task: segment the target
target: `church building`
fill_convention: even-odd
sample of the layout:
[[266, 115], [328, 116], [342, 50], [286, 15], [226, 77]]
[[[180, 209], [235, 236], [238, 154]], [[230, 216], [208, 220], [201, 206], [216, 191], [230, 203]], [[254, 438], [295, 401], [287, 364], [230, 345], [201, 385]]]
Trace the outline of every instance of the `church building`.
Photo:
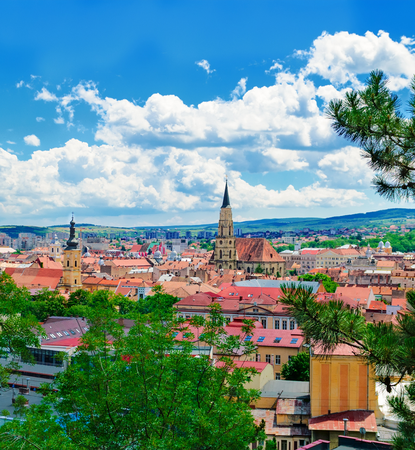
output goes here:
[[63, 249], [63, 280], [62, 287], [71, 292], [75, 291], [82, 288], [81, 273], [81, 250], [78, 241], [75, 236], [75, 224], [73, 216], [70, 225], [70, 236], [67, 242], [67, 246]]
[[263, 273], [278, 276], [285, 276], [285, 261], [265, 238], [235, 238], [231, 207], [227, 182], [226, 181], [224, 196], [219, 218], [218, 231], [213, 258], [214, 263], [217, 269], [245, 270], [248, 273], [254, 273], [259, 266]]

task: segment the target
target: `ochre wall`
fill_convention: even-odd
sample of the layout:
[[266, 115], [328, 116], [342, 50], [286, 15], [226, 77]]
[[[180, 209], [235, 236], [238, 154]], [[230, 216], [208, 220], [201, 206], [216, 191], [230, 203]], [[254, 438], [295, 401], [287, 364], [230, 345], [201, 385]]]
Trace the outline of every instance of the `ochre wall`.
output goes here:
[[311, 383], [310, 387], [311, 401], [311, 413], [312, 417], [332, 413], [348, 410], [360, 409], [371, 410], [375, 411], [376, 417], [382, 417], [378, 408], [377, 397], [375, 391], [375, 382], [373, 370], [367, 366], [362, 358], [355, 356], [332, 356], [328, 358], [319, 358], [314, 356], [311, 361]]

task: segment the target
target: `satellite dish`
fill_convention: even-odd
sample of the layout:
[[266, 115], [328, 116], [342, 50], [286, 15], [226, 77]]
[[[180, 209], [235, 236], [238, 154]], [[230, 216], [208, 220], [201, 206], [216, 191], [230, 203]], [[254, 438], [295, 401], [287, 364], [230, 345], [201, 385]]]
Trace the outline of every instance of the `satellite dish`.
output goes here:
[[359, 430], [361, 435], [365, 436], [366, 432], [366, 429], [363, 427], [362, 426]]

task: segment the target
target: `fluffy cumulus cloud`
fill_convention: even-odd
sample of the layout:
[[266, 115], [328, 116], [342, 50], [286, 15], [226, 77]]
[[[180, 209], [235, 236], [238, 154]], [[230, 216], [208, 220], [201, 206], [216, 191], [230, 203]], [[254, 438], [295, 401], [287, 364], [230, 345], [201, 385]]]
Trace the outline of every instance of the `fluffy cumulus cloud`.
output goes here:
[[331, 185], [336, 186], [365, 188], [369, 188], [373, 177], [374, 173], [362, 159], [360, 149], [352, 146], [347, 147], [326, 154], [318, 163], [319, 170], [317, 172], [321, 179], [326, 181], [330, 178]]
[[36, 135], [32, 134], [33, 135], [28, 135], [24, 137], [24, 141], [26, 145], [33, 146], [37, 147], [40, 146], [40, 140]]
[[[354, 206], [366, 203], [372, 174], [362, 159], [358, 148], [349, 145], [335, 136], [324, 113], [324, 106], [330, 99], [342, 97], [347, 90], [359, 84], [359, 76], [375, 68], [383, 69], [391, 78], [394, 90], [404, 87], [415, 70], [415, 57], [411, 50], [412, 40], [407, 38], [394, 42], [387, 33], [367, 33], [363, 36], [343, 32], [332, 35], [325, 33], [315, 40], [311, 48], [298, 54], [304, 58], [303, 67], [294, 74], [275, 60], [269, 70], [275, 77], [275, 83], [269, 86], [247, 86], [247, 77], [242, 78], [226, 100], [219, 98], [188, 106], [178, 96], [153, 94], [141, 105], [128, 100], [103, 96], [94, 82], [82, 82], [66, 91], [62, 87], [52, 92], [43, 86], [34, 96], [36, 101], [53, 102], [57, 115], [55, 124], [75, 124], [77, 104], [86, 104], [97, 117], [96, 146], [72, 138], [63, 147], [34, 151], [30, 159], [23, 160], [3, 149], [0, 153], [0, 177], [9, 187], [0, 199], [0, 210], [7, 212], [26, 211], [36, 213], [57, 207], [77, 207], [92, 210], [107, 208], [127, 214], [166, 212], [180, 219], [186, 211], [212, 211], [219, 207], [226, 173], [232, 188], [232, 204], [247, 217], [256, 208], [339, 206]], [[275, 176], [276, 183], [270, 186], [262, 180], [265, 173], [284, 173], [284, 177]], [[25, 144], [39, 146], [40, 142], [36, 135], [25, 136]], [[213, 72], [207, 60], [195, 63], [209, 74]], [[295, 180], [304, 178], [302, 185]], [[321, 82], [315, 80], [320, 74]]]
[[[149, 151], [137, 146], [108, 145], [92, 146], [72, 138], [64, 147], [35, 151], [29, 160], [24, 161], [0, 148], [0, 175], [8, 190], [0, 192], [0, 210], [6, 214], [36, 214], [57, 208], [97, 208], [104, 207], [116, 210], [129, 209], [138, 212], [163, 212], [197, 210], [218, 207], [226, 170], [226, 163], [218, 157], [209, 158], [191, 150], [163, 147]], [[345, 190], [327, 189], [317, 183], [305, 188], [297, 189], [290, 185], [284, 190], [269, 190], [263, 184], [252, 185], [243, 180], [239, 172], [229, 171], [229, 179], [232, 186], [232, 197], [235, 207], [261, 207], [333, 205], [340, 201], [350, 206], [364, 199], [365, 195], [355, 190]]]
[[367, 74], [376, 69], [383, 70], [390, 78], [390, 87], [396, 91], [408, 86], [410, 80], [415, 72], [415, 55], [412, 50], [413, 40], [403, 37], [400, 42], [392, 40], [387, 32], [380, 31], [377, 35], [369, 31], [363, 36], [347, 32], [340, 32], [333, 35], [324, 33], [314, 41], [313, 46], [309, 51], [301, 51], [297, 54], [309, 59], [304, 74], [317, 74], [333, 83], [343, 84], [350, 81], [354, 87], [361, 87], [356, 75]]

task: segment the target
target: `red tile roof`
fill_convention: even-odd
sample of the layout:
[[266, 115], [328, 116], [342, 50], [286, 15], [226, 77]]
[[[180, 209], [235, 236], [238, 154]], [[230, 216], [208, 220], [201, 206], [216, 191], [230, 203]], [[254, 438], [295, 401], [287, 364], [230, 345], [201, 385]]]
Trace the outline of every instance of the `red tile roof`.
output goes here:
[[380, 301], [371, 301], [370, 306], [371, 307], [367, 308], [367, 311], [372, 310], [379, 310], [386, 311], [386, 307], [385, 303], [384, 303]]
[[284, 262], [284, 260], [272, 246], [267, 239], [263, 238], [252, 238], [248, 239], [242, 238], [236, 238], [236, 249], [239, 261], [250, 262]]
[[344, 431], [344, 423], [343, 419], [348, 419], [347, 426], [347, 430], [351, 432], [359, 431], [363, 427], [369, 432], [377, 432], [377, 428], [375, 415], [373, 411], [361, 410], [351, 410], [347, 411], [320, 416], [309, 419], [309, 429], [311, 430]]
[[[233, 361], [237, 368], [253, 368], [257, 370], [257, 372], [262, 373], [263, 371], [268, 365], [272, 367], [270, 363], [264, 362], [244, 361]], [[216, 367], [220, 367], [224, 366], [224, 362], [218, 361], [216, 365]]]

